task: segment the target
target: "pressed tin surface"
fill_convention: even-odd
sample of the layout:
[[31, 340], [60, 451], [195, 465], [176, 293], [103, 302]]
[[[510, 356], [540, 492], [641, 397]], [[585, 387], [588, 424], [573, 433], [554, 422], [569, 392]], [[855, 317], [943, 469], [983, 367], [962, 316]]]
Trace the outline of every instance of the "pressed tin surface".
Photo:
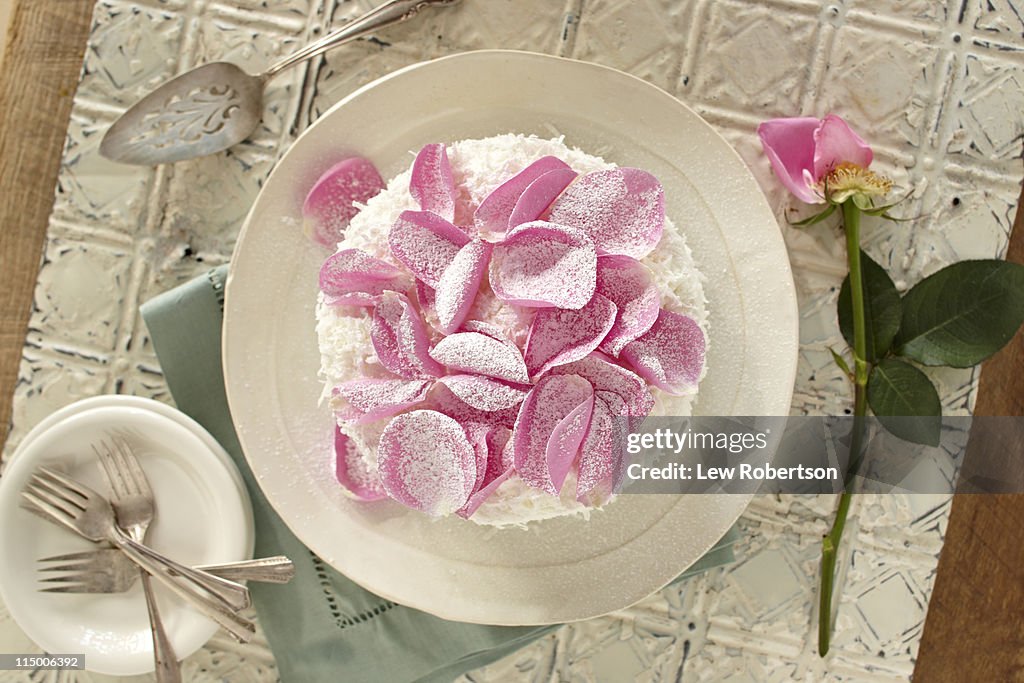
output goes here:
[[[113, 391], [170, 400], [136, 304], [227, 260], [242, 219], [273, 164], [306, 124], [357, 87], [393, 70], [421, 60], [470, 49], [504, 47], [552, 53], [607, 64], [652, 81], [693, 107], [733, 144], [751, 167], [781, 219], [791, 205], [763, 158], [753, 129], [763, 118], [837, 111], [875, 146], [879, 166], [912, 194], [901, 213], [922, 218], [911, 224], [865, 223], [866, 249], [893, 272], [903, 288], [952, 261], [1003, 254], [1019, 189], [1024, 83], [1024, 5], [1014, 0], [852, 0], [820, 3], [798, 0], [631, 0], [469, 0], [349, 46], [271, 83], [264, 120], [253, 139], [227, 154], [150, 171], [107, 163], [96, 154], [100, 134], [119, 112], [166, 77], [203, 60], [227, 59], [257, 71], [328, 25], [339, 25], [374, 3], [326, 0], [98, 2], [81, 85], [76, 96], [15, 401], [14, 430], [4, 452], [8, 457], [20, 438], [47, 413], [78, 398]], [[819, 540], [834, 506], [833, 498], [757, 498], [744, 516], [736, 564], [684, 582], [615, 615], [572, 625], [462, 680], [906, 681], [913, 667], [950, 506], [946, 497], [859, 497], [844, 548], [834, 651], [824, 663], [813, 653], [814, 604]], [[783, 226], [801, 303], [801, 351], [793, 413], [838, 413], [849, 406], [849, 385], [830, 361], [828, 346], [841, 347], [833, 307], [844, 267], [842, 242], [829, 226], [800, 231]], [[220, 635], [183, 665], [189, 680], [275, 680], [272, 655], [260, 641], [241, 648]], [[972, 407], [977, 379], [972, 371], [936, 371], [946, 412], [964, 414]], [[0, 609], [0, 650], [35, 650]], [[6, 674], [4, 680], [30, 680], [28, 674]], [[73, 680], [106, 680], [84, 673]]]

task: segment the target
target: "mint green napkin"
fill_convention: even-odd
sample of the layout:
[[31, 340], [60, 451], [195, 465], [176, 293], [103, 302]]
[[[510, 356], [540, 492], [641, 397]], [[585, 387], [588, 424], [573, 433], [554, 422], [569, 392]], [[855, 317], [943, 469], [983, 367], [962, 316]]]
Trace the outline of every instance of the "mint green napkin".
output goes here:
[[[408, 683], [449, 683], [466, 671], [491, 663], [559, 627], [501, 627], [452, 622], [389, 601], [368, 592], [322, 562], [292, 534], [264, 498], [244, 458], [232, 424], [223, 384], [220, 352], [224, 287], [228, 269], [225, 265], [145, 303], [141, 309], [169, 387], [179, 408], [203, 425], [233, 457], [247, 485], [256, 521], [256, 556], [286, 555], [296, 563], [296, 578], [288, 585], [251, 584], [251, 591], [263, 629], [277, 661], [282, 681], [309, 683], [324, 681]], [[734, 561], [731, 547], [738, 535], [731, 529], [710, 552], [682, 575], [680, 579]]]

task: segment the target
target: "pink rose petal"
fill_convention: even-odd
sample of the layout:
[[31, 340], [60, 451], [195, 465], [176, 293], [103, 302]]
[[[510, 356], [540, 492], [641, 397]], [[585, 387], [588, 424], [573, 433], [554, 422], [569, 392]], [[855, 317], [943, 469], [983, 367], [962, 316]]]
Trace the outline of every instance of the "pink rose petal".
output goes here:
[[420, 280], [415, 280], [415, 285], [416, 300], [423, 318], [431, 327], [440, 330], [440, 325], [437, 318], [435, 307], [436, 294], [434, 289], [424, 283]]
[[630, 429], [637, 429], [654, 406], [654, 399], [645, 381], [634, 372], [618, 364], [612, 359], [598, 352], [595, 352], [585, 358], [570, 364], [559, 366], [552, 369], [551, 373], [556, 375], [573, 374], [584, 378], [594, 387], [595, 391], [606, 391], [618, 394], [626, 404], [630, 418]]
[[590, 505], [599, 505], [608, 501], [621, 474], [628, 427], [624, 418], [628, 416], [628, 408], [619, 394], [608, 391], [595, 391], [593, 413], [580, 455], [577, 484], [577, 500]]
[[695, 321], [687, 316], [670, 312], [662, 309], [656, 322], [646, 334], [625, 346], [620, 356], [631, 364], [641, 376], [668, 393], [676, 395], [687, 395], [695, 390], [704, 366], [705, 342], [704, 333]]
[[377, 452], [378, 468], [383, 486], [388, 495], [403, 505], [436, 516], [450, 515], [465, 505], [476, 482], [476, 454], [461, 426], [452, 418], [432, 410], [416, 410], [394, 417], [381, 434]]
[[358, 212], [357, 203], [363, 204], [382, 190], [386, 185], [377, 170], [369, 160], [359, 157], [345, 159], [331, 167], [316, 181], [306, 197], [302, 208], [305, 230], [313, 240], [333, 250], [341, 239], [350, 221]]
[[451, 334], [459, 328], [471, 309], [491, 255], [492, 245], [477, 239], [463, 246], [442, 274], [436, 289], [435, 309], [441, 331], [446, 334]]
[[471, 332], [478, 332], [513, 346], [515, 345], [511, 342], [501, 329], [491, 323], [475, 320], [466, 320], [462, 327], [462, 331]]
[[660, 308], [660, 294], [649, 268], [629, 256], [609, 255], [597, 258], [597, 293], [611, 300], [617, 306], [617, 315], [614, 325], [599, 348], [606, 353], [617, 357], [624, 346], [647, 332], [657, 319]]
[[409, 407], [425, 400], [433, 380], [375, 379], [360, 379], [347, 382], [335, 388], [332, 406], [340, 418], [356, 423], [368, 422], [395, 415]]
[[372, 471], [362, 457], [355, 443], [336, 426], [335, 431], [335, 475], [338, 482], [357, 498], [363, 501], [372, 501], [386, 498], [387, 494], [376, 472]]
[[410, 193], [422, 210], [431, 212], [450, 222], [454, 220], [456, 191], [452, 171], [444, 144], [435, 143], [424, 146], [417, 155], [412, 167], [410, 182]]
[[510, 226], [510, 219], [517, 202], [529, 185], [546, 173], [556, 170], [570, 170], [566, 164], [553, 156], [547, 156], [539, 159], [492, 191], [481, 203], [474, 215], [474, 223], [477, 230], [484, 234], [503, 234]]
[[456, 420], [466, 428], [475, 423], [489, 428], [499, 427], [511, 429], [515, 422], [518, 412], [518, 404], [509, 408], [490, 411], [478, 409], [465, 402], [450, 389], [445, 382], [438, 381], [433, 387], [428, 398], [427, 407], [449, 416]]
[[817, 194], [811, 185], [817, 180], [813, 176], [815, 149], [815, 132], [822, 123], [815, 117], [794, 117], [774, 119], [761, 123], [757, 130], [763, 148], [775, 174], [787, 189], [803, 202], [810, 203], [821, 203], [825, 200]]
[[518, 225], [536, 220], [549, 208], [554, 201], [572, 182], [579, 175], [570, 169], [559, 169], [547, 172], [532, 182], [520, 196], [512, 212], [508, 223], [510, 228]]
[[470, 239], [464, 232], [436, 214], [426, 211], [403, 211], [390, 229], [388, 240], [391, 251], [395, 258], [408, 267], [413, 274], [432, 288], [436, 288], [443, 273], [462, 247], [469, 243]]
[[510, 439], [510, 430], [503, 428], [493, 428], [487, 431], [486, 441], [488, 448], [488, 456], [487, 467], [482, 480], [478, 479], [477, 485], [466, 504], [457, 514], [467, 519], [473, 515], [476, 511], [514, 472], [511, 460], [506, 460], [502, 457], [505, 450], [505, 446]]
[[435, 361], [453, 370], [484, 375], [522, 384], [529, 383], [528, 373], [521, 354], [515, 347], [478, 332], [463, 332], [450, 335], [439, 341], [429, 353]]
[[525, 307], [555, 307], [571, 309], [580, 309], [592, 298], [596, 284], [596, 254], [593, 242], [580, 230], [542, 221], [536, 221], [517, 226], [509, 231], [504, 241], [494, 247], [489, 270], [490, 285], [498, 299]]
[[515, 407], [525, 398], [529, 390], [525, 388], [511, 385], [496, 379], [479, 375], [460, 374], [444, 376], [438, 380], [454, 393], [457, 397], [472, 407], [484, 411], [491, 412]]
[[555, 201], [550, 210], [548, 221], [576, 228], [587, 234], [594, 242], [599, 253], [628, 255], [639, 259], [651, 252], [661, 238], [665, 216], [663, 187], [653, 175], [636, 168], [619, 168], [589, 173], [579, 178]]
[[512, 435], [515, 469], [528, 485], [545, 490], [553, 495], [558, 495], [565, 478], [575, 460], [588, 426], [593, 408], [593, 389], [588, 381], [576, 375], [551, 375], [541, 379], [521, 406]]
[[534, 378], [555, 366], [569, 363], [582, 359], [596, 349], [611, 329], [616, 319], [616, 304], [599, 294], [595, 294], [589, 303], [579, 310], [568, 310], [552, 308], [540, 309], [534, 319], [529, 332], [524, 357], [529, 374]]
[[476, 477], [471, 491], [475, 491], [482, 487], [487, 473], [489, 457], [487, 438], [488, 434], [493, 428], [479, 423], [473, 423], [462, 426], [467, 437], [474, 450], [475, 458], [475, 469]]
[[319, 272], [319, 285], [322, 292], [326, 295], [328, 303], [335, 305], [346, 305], [369, 306], [374, 304], [379, 296], [385, 291], [406, 291], [412, 284], [411, 279], [398, 268], [357, 249], [347, 249], [334, 254], [325, 261]]
[[849, 163], [864, 168], [869, 167], [873, 159], [873, 153], [869, 145], [840, 117], [833, 114], [828, 114], [813, 133], [814, 147], [813, 162], [814, 180], [819, 181], [840, 163]]
[[393, 292], [384, 292], [374, 310], [370, 331], [371, 341], [381, 364], [392, 373], [409, 379], [444, 375], [444, 369], [431, 358], [428, 351], [430, 340], [425, 324], [409, 301], [404, 295]]

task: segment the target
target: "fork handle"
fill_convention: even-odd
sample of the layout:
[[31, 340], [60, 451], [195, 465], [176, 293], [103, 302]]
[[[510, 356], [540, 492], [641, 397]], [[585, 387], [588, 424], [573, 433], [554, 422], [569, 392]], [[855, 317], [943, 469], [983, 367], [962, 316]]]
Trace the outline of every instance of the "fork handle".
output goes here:
[[382, 28], [408, 20], [424, 8], [432, 6], [443, 6], [455, 4], [458, 0], [389, 0], [292, 54], [269, 67], [262, 77], [266, 79], [272, 78], [285, 69], [312, 58], [335, 47], [372, 33]]
[[200, 565], [192, 568], [208, 572], [228, 580], [239, 581], [249, 580], [258, 582], [284, 584], [288, 583], [295, 576], [295, 567], [291, 560], [284, 556], [274, 556], [266, 558], [217, 564]]
[[[145, 551], [149, 549], [135, 542], [121, 532], [114, 534], [112, 540], [137, 564], [179, 597], [188, 602], [227, 631], [241, 643], [249, 642], [255, 634], [255, 627], [252, 622], [240, 616], [219, 602], [212, 599], [202, 592], [203, 588], [186, 580], [179, 581], [175, 577], [176, 570], [157, 560], [152, 559]], [[191, 570], [169, 560], [165, 561], [191, 573]]]
[[159, 614], [152, 588], [152, 578], [144, 569], [140, 569], [141, 580], [150, 622], [154, 651], [155, 675], [157, 683], [182, 683], [180, 665], [164, 626]]
[[138, 557], [144, 557], [151, 566], [158, 567], [160, 572], [172, 576], [180, 576], [188, 582], [207, 592], [229, 609], [236, 612], [251, 606], [251, 598], [248, 590], [245, 586], [198, 569], [193, 569], [180, 564], [146, 546], [135, 541], [119, 528], [115, 527], [111, 539], [134, 560], [154, 575], [154, 571], [139, 561]]

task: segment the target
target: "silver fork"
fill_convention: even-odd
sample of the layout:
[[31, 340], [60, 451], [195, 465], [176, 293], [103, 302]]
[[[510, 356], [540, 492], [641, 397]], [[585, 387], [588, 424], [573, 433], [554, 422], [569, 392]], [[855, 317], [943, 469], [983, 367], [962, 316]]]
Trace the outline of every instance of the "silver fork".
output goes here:
[[[92, 489], [56, 471], [41, 466], [21, 493], [23, 506], [29, 510], [62, 525], [83, 537], [96, 542], [107, 540], [118, 546], [135, 562], [167, 586], [171, 591], [197, 608], [242, 642], [249, 642], [255, 633], [254, 623], [237, 615], [237, 611], [249, 606], [248, 592], [244, 586], [183, 566], [134, 541], [117, 526], [113, 510], [108, 501]], [[241, 596], [243, 604], [237, 607], [228, 607]]]
[[[40, 581], [51, 585], [41, 592], [68, 593], [117, 593], [129, 590], [141, 576], [138, 567], [118, 548], [105, 548], [42, 558], [38, 560], [40, 572], [50, 575]], [[199, 565], [192, 567], [233, 581], [253, 581], [282, 584], [287, 583], [295, 576], [294, 564], [284, 555], [265, 558], [227, 563]]]
[[[135, 542], [143, 543], [149, 526], [155, 515], [155, 505], [151, 487], [135, 456], [123, 438], [112, 437], [113, 447], [103, 439], [98, 447], [93, 444], [93, 450], [101, 464], [112, 493], [110, 500], [118, 524]], [[140, 576], [148, 612], [154, 650], [155, 672], [158, 683], [178, 683], [182, 680], [179, 662], [159, 614], [150, 576], [144, 569], [139, 568], [136, 573]]]

